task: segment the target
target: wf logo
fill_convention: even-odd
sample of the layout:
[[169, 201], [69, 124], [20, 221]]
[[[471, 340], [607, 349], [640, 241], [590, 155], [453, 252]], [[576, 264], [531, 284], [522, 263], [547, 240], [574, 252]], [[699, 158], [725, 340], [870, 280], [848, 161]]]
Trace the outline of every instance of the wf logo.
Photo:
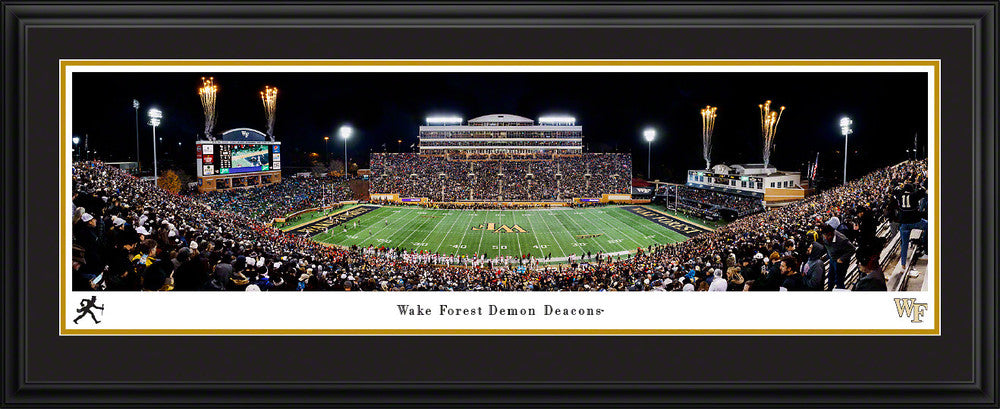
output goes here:
[[916, 298], [896, 298], [894, 299], [899, 317], [901, 318], [905, 316], [911, 318], [911, 323], [919, 323], [924, 322], [920, 319], [924, 314], [927, 307], [927, 303], [916, 303]]
[[516, 224], [511, 226], [503, 225], [497, 226], [497, 223], [488, 223], [484, 225], [481, 224], [477, 227], [472, 227], [471, 230], [476, 231], [491, 231], [497, 233], [524, 233], [529, 232]]

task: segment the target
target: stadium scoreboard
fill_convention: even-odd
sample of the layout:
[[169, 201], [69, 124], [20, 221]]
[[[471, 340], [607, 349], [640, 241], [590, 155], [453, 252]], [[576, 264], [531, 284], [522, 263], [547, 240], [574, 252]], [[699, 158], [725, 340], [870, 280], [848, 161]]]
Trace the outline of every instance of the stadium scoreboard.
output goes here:
[[281, 155], [280, 142], [248, 141], [199, 141], [196, 145], [196, 166], [199, 177], [207, 177], [262, 172], [281, 171]]

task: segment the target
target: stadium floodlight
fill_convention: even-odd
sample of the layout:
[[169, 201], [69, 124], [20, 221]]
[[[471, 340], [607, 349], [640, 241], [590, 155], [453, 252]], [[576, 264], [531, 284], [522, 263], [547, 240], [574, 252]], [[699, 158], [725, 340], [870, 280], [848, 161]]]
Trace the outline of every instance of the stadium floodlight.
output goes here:
[[340, 136], [344, 141], [344, 175], [345, 181], [347, 178], [348, 166], [347, 145], [347, 141], [353, 133], [353, 128], [348, 125], [344, 125], [339, 128], [338, 132]]
[[648, 128], [643, 131], [643, 135], [648, 145], [647, 169], [647, 173], [646, 175], [647, 179], [651, 179], [651, 143], [655, 138], [656, 132], [653, 128]]
[[428, 124], [462, 124], [462, 118], [455, 116], [432, 116], [425, 119]]
[[135, 119], [135, 123], [136, 145], [136, 162], [138, 167], [138, 171], [141, 176], [141, 163], [139, 158], [140, 154], [139, 143], [138, 113], [138, 110], [140, 106], [138, 99], [133, 99], [132, 104], [133, 109], [134, 107]]
[[78, 159], [80, 157], [77, 145], [79, 144], [80, 140], [81, 139], [77, 136], [73, 136], [72, 139], [74, 154], [75, 152]]
[[539, 123], [544, 124], [575, 124], [575, 118], [570, 116], [545, 116], [539, 118]]
[[850, 118], [845, 116], [846, 117], [841, 118], [839, 124], [841, 128], [841, 132], [845, 139], [844, 157], [843, 176], [843, 183], [846, 184], [847, 182], [847, 177], [846, 172], [848, 153], [848, 143], [849, 135], [853, 133], [851, 126], [853, 122]]
[[149, 123], [152, 127], [153, 146], [154, 156], [154, 185], [158, 179], [158, 167], [156, 153], [156, 140], [155, 131], [156, 127], [160, 124], [163, 117], [162, 111], [155, 108], [151, 108], [148, 112], [148, 114], [150, 121]]

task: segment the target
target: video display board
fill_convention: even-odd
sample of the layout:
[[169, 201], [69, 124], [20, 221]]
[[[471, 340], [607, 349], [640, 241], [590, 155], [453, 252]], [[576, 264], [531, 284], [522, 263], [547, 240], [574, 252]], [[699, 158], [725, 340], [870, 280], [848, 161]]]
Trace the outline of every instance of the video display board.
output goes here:
[[281, 170], [280, 143], [247, 142], [229, 143], [214, 141], [203, 141], [196, 144], [198, 176], [212, 176]]

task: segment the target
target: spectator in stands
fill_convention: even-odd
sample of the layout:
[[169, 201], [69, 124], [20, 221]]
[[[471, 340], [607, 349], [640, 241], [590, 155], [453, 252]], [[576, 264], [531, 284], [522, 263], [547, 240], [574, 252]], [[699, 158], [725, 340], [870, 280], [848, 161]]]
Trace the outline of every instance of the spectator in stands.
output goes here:
[[709, 291], [727, 291], [728, 287], [728, 282], [723, 276], [722, 270], [718, 268], [714, 270], [714, 276], [709, 288]]
[[927, 222], [922, 216], [920, 208], [920, 202], [926, 198], [926, 193], [923, 188], [918, 188], [913, 182], [908, 182], [901, 190], [895, 193], [895, 198], [898, 206], [900, 217], [900, 224], [899, 228], [900, 240], [900, 265], [905, 267], [907, 260], [909, 243], [911, 230], [915, 229], [919, 229], [926, 232], [927, 228]]
[[807, 259], [806, 263], [802, 263], [802, 271], [807, 289], [815, 291], [822, 291], [824, 288], [824, 276], [825, 272], [822, 257], [827, 253], [821, 243], [812, 242], [807, 248], [806, 253]]
[[805, 282], [803, 274], [800, 272], [797, 259], [792, 256], [785, 256], [780, 259], [779, 270], [783, 278], [780, 287], [788, 291], [802, 291], [808, 289]]
[[[256, 204], [251, 196], [278, 200], [289, 188], [263, 186], [245, 198], [237, 194], [220, 202], [234, 204], [219, 211], [202, 199], [174, 195], [100, 162], [78, 162], [73, 166], [74, 214], [73, 242], [73, 288], [84, 290], [168, 290], [171, 272], [177, 289], [252, 289], [251, 284], [261, 291], [292, 291], [298, 289], [316, 291], [344, 288], [344, 281], [336, 278], [349, 271], [352, 291], [454, 290], [459, 291], [650, 291], [658, 278], [668, 291], [711, 287], [717, 280], [714, 269], [738, 269], [724, 280], [728, 288], [739, 283], [736, 274], [742, 277], [742, 290], [776, 290], [785, 282], [779, 262], [785, 241], [796, 243], [795, 250], [807, 257], [806, 267], [799, 269], [812, 280], [819, 254], [831, 254], [848, 261], [855, 249], [846, 236], [821, 222], [835, 216], [853, 223], [870, 210], [876, 216], [895, 201], [891, 187], [910, 180], [919, 185], [926, 177], [926, 161], [915, 161], [877, 170], [866, 176], [792, 204], [745, 217], [687, 241], [644, 249], [639, 254], [598, 257], [569, 265], [543, 265], [541, 253], [526, 259], [504, 256], [432, 254], [382, 246], [332, 248], [266, 226], [258, 208], [232, 211]], [[92, 285], [87, 277], [97, 278], [103, 270], [103, 280]], [[175, 252], [178, 263], [175, 271], [169, 255]], [[820, 244], [814, 243], [816, 230], [823, 232]], [[149, 271], [161, 258], [164, 263]], [[270, 204], [257, 204], [266, 210]]]
[[856, 248], [847, 238], [843, 233], [834, 230], [833, 226], [828, 223], [821, 226], [821, 234], [823, 239], [823, 243], [828, 252], [830, 262], [828, 276], [830, 277], [832, 286], [837, 289], [844, 289], [847, 270], [850, 260], [854, 253]]
[[862, 276], [852, 290], [856, 291], [887, 291], [887, 286], [884, 274], [879, 267], [879, 250], [880, 246], [866, 246], [858, 249], [856, 255], [858, 266]]

